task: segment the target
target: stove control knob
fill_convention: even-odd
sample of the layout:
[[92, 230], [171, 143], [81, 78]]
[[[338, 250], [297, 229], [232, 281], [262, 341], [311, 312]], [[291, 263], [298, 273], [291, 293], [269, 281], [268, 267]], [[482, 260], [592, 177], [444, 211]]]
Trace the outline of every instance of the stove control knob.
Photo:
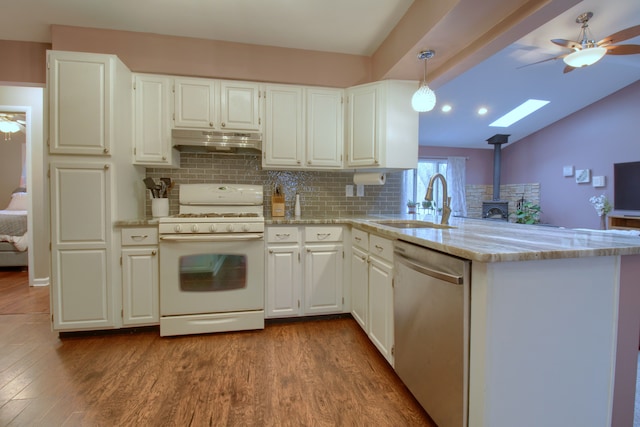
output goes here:
[[244, 232], [248, 232], [250, 229], [249, 224], [242, 224], [242, 231]]
[[217, 230], [217, 228], [215, 224], [211, 224], [209, 228], [210, 232], [215, 233]]
[[227, 227], [226, 226], [228, 232], [233, 232], [234, 230], [234, 225], [232, 224], [228, 224]]
[[198, 224], [193, 224], [191, 228], [191, 229], [193, 233], [197, 233], [199, 231], [199, 227]]
[[180, 233], [182, 230], [182, 226], [179, 224], [178, 224], [174, 226], [174, 230], [175, 232]]

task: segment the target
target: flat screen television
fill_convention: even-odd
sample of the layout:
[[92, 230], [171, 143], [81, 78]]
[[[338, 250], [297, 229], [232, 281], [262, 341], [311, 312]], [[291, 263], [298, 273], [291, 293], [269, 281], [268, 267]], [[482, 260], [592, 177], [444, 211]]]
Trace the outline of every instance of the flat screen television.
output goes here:
[[640, 161], [633, 162], [619, 163], [614, 164], [614, 209], [619, 210], [627, 210], [640, 211]]

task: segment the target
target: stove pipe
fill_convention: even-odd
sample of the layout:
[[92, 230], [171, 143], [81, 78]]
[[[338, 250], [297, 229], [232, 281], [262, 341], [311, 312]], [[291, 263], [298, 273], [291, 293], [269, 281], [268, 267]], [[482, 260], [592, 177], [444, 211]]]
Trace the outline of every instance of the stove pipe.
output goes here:
[[497, 134], [486, 140], [488, 143], [494, 145], [494, 154], [493, 177], [493, 201], [500, 201], [500, 192], [501, 170], [501, 145], [507, 143], [510, 135], [502, 134]]

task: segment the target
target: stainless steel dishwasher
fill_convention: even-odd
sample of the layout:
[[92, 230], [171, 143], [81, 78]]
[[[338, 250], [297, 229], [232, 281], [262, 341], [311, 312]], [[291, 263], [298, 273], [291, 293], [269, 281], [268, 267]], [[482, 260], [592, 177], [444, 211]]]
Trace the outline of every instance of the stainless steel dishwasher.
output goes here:
[[470, 261], [458, 258], [403, 241], [397, 241], [395, 245], [394, 312], [395, 352], [395, 370], [404, 383], [439, 427], [464, 427], [468, 425], [468, 400], [470, 285]]

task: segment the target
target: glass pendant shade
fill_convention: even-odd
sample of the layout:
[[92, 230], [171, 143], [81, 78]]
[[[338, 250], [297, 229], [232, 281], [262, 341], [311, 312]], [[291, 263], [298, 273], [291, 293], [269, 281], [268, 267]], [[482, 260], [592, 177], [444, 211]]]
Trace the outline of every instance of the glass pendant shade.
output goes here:
[[568, 65], [575, 68], [579, 68], [584, 66], [588, 66], [593, 64], [600, 60], [606, 53], [607, 49], [603, 47], [592, 47], [579, 50], [572, 53], [563, 58], [563, 61]]
[[436, 96], [434, 92], [429, 88], [426, 82], [423, 82], [418, 89], [414, 94], [411, 101], [412, 107], [415, 111], [422, 112], [426, 112], [430, 111], [435, 107], [436, 101]]

